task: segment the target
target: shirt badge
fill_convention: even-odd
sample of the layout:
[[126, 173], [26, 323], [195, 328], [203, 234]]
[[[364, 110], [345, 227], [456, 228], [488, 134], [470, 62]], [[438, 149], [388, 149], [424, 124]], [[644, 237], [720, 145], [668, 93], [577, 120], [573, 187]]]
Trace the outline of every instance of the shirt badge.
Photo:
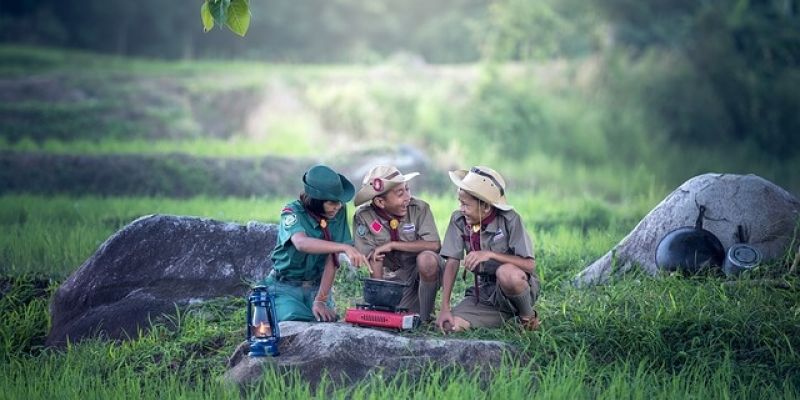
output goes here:
[[297, 222], [297, 218], [295, 214], [294, 213], [290, 213], [288, 214], [284, 214], [282, 218], [283, 225], [288, 228], [292, 226]]
[[402, 230], [404, 232], [414, 232], [415, 230], [416, 229], [414, 224], [404, 224]]
[[358, 236], [362, 237], [366, 235], [367, 229], [365, 225], [361, 224], [359, 224], [356, 229], [356, 232]]
[[375, 220], [370, 224], [370, 227], [374, 233], [380, 233], [383, 228], [382, 224], [377, 220]]
[[498, 230], [493, 237], [493, 241], [496, 241], [502, 239], [504, 236], [503, 230], [499, 229]]

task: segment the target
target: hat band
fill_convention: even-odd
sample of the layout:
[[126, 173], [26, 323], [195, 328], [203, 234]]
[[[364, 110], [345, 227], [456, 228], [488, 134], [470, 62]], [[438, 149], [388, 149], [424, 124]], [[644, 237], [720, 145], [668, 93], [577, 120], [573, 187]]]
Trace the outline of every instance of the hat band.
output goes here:
[[489, 178], [495, 185], [498, 189], [501, 197], [504, 196], [504, 189], [502, 185], [498, 182], [496, 178], [489, 174], [483, 171], [476, 167], [470, 168], [470, 172], [477, 174], [481, 176]]

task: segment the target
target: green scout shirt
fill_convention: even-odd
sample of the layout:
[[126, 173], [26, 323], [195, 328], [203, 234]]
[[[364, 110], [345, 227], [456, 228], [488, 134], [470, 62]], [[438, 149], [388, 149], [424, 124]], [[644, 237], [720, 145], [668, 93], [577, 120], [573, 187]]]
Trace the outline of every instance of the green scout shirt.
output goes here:
[[[496, 209], [497, 217], [485, 227], [480, 234], [481, 250], [488, 250], [493, 252], [514, 255], [526, 258], [535, 258], [532, 242], [522, 224], [521, 218], [514, 210], [504, 211]], [[465, 218], [460, 211], [453, 211], [446, 232], [440, 256], [462, 260], [465, 253], [469, 253], [469, 235], [470, 227], [467, 226]], [[491, 260], [483, 265], [486, 272], [494, 272], [500, 264], [495, 261]]]
[[[273, 263], [273, 269], [281, 275], [283, 279], [317, 281], [321, 279], [328, 254], [309, 254], [297, 250], [290, 239], [295, 233], [302, 232], [309, 237], [320, 239], [324, 239], [321, 227], [313, 217], [307, 213], [300, 200], [296, 200], [284, 207], [281, 218], [276, 245], [271, 255]], [[352, 244], [352, 239], [346, 216], [346, 209], [344, 205], [333, 219], [328, 221], [328, 228], [333, 242]]]
[[[355, 231], [355, 247], [363, 254], [367, 255], [376, 248], [391, 241], [389, 223], [378, 216], [372, 207], [371, 202], [360, 206], [356, 211], [353, 224]], [[405, 217], [399, 220], [398, 233], [400, 241], [409, 242], [421, 240], [425, 241], [438, 242], [440, 239], [430, 207], [426, 202], [412, 197]], [[416, 265], [416, 253], [394, 251], [387, 254], [383, 265], [390, 270], [396, 270], [402, 267]]]

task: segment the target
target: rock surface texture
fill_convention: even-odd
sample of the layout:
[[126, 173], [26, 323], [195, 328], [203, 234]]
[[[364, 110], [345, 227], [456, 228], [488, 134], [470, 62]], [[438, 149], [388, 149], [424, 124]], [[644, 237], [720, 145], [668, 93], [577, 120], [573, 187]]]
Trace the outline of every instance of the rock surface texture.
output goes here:
[[377, 374], [384, 380], [389, 380], [400, 372], [407, 373], [409, 382], [416, 382], [429, 365], [446, 368], [458, 366], [481, 374], [482, 378], [489, 379], [492, 369], [500, 366], [504, 359], [526, 362], [515, 347], [505, 343], [496, 341], [407, 337], [380, 330], [356, 327], [341, 323], [311, 323], [286, 321], [280, 323], [281, 334], [280, 355], [276, 357], [247, 357], [249, 347], [246, 342], [239, 346], [229, 360], [229, 370], [225, 375], [224, 380], [240, 385], [253, 384], [262, 377], [264, 371], [269, 368], [277, 368], [283, 371], [297, 370], [302, 378], [315, 386], [325, 374], [337, 384], [354, 383]]
[[683, 226], [694, 226], [700, 206], [706, 206], [703, 228], [716, 235], [726, 250], [738, 241], [737, 226], [742, 225], [749, 234], [749, 244], [758, 249], [762, 254], [764, 264], [785, 257], [794, 237], [800, 215], [800, 201], [786, 190], [756, 175], [705, 174], [693, 178], [682, 184], [646, 215], [630, 233], [610, 251], [583, 270], [575, 279], [573, 283], [578, 286], [605, 283], [613, 276], [622, 274], [637, 266], [653, 276], [659, 272], [655, 260], [655, 251], [660, 240], [669, 232]]
[[96, 252], [58, 288], [50, 305], [52, 327], [47, 339], [47, 346], [63, 346], [67, 341], [76, 342], [84, 338], [100, 336], [116, 339], [135, 337], [139, 329], [147, 329], [152, 321], [165, 314], [175, 314], [176, 307], [224, 296], [245, 296], [252, 282], [262, 279], [270, 270], [272, 265], [269, 255], [275, 244], [277, 232], [275, 225], [253, 222], [243, 225], [190, 217], [151, 215], [137, 219], [107, 239]]

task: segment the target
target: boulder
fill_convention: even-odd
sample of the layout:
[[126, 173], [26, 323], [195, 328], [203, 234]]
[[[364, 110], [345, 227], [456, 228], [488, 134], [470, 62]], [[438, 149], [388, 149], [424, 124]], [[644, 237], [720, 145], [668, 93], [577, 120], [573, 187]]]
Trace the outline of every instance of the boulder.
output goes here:
[[659, 272], [655, 262], [656, 247], [666, 233], [683, 226], [694, 226], [701, 205], [707, 207], [703, 228], [716, 235], [726, 250], [732, 245], [738, 243], [737, 226], [742, 225], [749, 233], [749, 244], [758, 249], [762, 254], [764, 264], [777, 260], [785, 256], [794, 238], [800, 215], [800, 201], [787, 191], [767, 180], [755, 175], [713, 174], [709, 173], [692, 178], [681, 185], [646, 215], [626, 237], [607, 253], [587, 267], [572, 282], [580, 286], [607, 282], [612, 275], [620, 275], [637, 266], [652, 276]]
[[275, 225], [250, 222], [244, 225], [191, 217], [152, 215], [137, 219], [107, 239], [96, 252], [58, 288], [50, 304], [52, 326], [47, 338], [47, 346], [63, 346], [67, 341], [76, 342], [86, 337], [103, 336], [113, 339], [123, 339], [135, 336], [140, 329], [148, 330], [151, 320], [165, 314], [175, 314], [176, 307], [224, 296], [245, 296], [252, 283], [265, 277], [272, 265], [269, 255], [276, 242], [277, 229]]
[[504, 342], [483, 340], [469, 340], [410, 337], [375, 329], [357, 327], [342, 323], [314, 323], [285, 321], [280, 323], [281, 339], [279, 347], [280, 355], [276, 357], [247, 357], [249, 349], [247, 342], [239, 346], [229, 360], [229, 369], [222, 379], [240, 385], [249, 385], [261, 379], [266, 368], [278, 368], [282, 371], [297, 370], [302, 378], [315, 388], [325, 374], [337, 384], [352, 384], [378, 373], [385, 380], [390, 380], [399, 372], [407, 373], [409, 382], [417, 381], [426, 368], [432, 366], [444, 368], [463, 367], [468, 371], [479, 373], [484, 380], [490, 378], [492, 369], [499, 367], [505, 358], [525, 364], [529, 361], [518, 349]]

